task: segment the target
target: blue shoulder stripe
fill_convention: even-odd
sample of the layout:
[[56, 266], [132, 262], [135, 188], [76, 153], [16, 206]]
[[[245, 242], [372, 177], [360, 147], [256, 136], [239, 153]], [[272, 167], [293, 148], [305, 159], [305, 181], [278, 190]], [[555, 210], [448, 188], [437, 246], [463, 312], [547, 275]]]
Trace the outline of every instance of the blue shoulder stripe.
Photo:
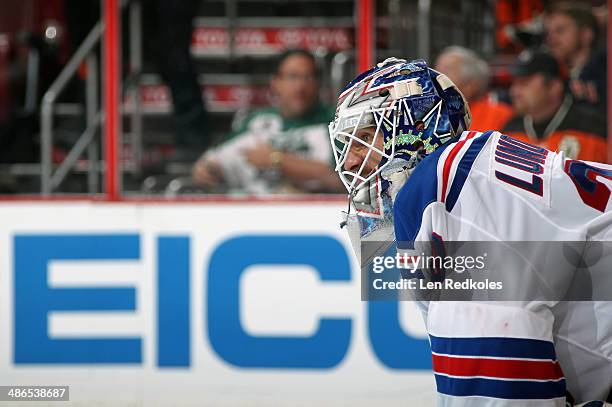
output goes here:
[[461, 160], [457, 168], [453, 182], [446, 199], [445, 207], [448, 212], [452, 210], [458, 199], [461, 191], [467, 179], [473, 164], [476, 158], [486, 143], [493, 132], [494, 131], [488, 131], [475, 138]]
[[547, 360], [557, 360], [553, 343], [548, 341], [535, 339], [494, 337], [478, 337], [460, 338], [438, 337], [430, 335], [431, 349], [433, 353], [463, 356], [497, 357], [520, 358], [538, 359]]
[[438, 179], [437, 174], [437, 169], [440, 156], [453, 143], [450, 141], [443, 146], [439, 148], [425, 158], [417, 166], [397, 195], [394, 204], [394, 220], [396, 240], [399, 248], [405, 248], [410, 249], [413, 247], [403, 247], [405, 243], [408, 245], [414, 241], [421, 227], [423, 213], [428, 206], [437, 200]]
[[462, 397], [473, 396], [479, 396], [506, 399], [549, 399], [565, 397], [566, 393], [566, 384], [564, 379], [556, 381], [514, 381], [477, 378], [458, 378], [445, 376], [435, 374], [438, 392], [449, 395]]

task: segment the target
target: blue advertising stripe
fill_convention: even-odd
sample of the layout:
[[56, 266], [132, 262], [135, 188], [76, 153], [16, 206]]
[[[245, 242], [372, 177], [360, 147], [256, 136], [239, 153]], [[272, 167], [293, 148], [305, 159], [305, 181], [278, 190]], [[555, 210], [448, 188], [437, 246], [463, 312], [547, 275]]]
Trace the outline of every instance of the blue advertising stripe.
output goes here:
[[80, 287], [78, 288], [55, 288], [51, 290], [47, 303], [49, 310], [58, 311], [131, 311], [136, 310], [136, 289], [132, 287], [102, 287], [98, 288], [88, 287]]
[[433, 353], [461, 356], [502, 357], [524, 358], [546, 360], [556, 360], [556, 356], [553, 343], [545, 340], [518, 338], [488, 337], [454, 338], [442, 337], [438, 337], [430, 335], [431, 348]]
[[452, 185], [446, 198], [446, 210], [450, 212], [453, 208], [466, 181], [475, 160], [493, 132], [489, 131], [482, 134], [474, 139], [458, 165]]
[[525, 381], [501, 380], [477, 378], [456, 378], [435, 374], [438, 393], [461, 397], [476, 396], [515, 400], [520, 399], [541, 399], [539, 400], [565, 397], [566, 391], [566, 384], [564, 379], [556, 381]]
[[189, 236], [160, 236], [158, 240], [158, 313], [157, 334], [158, 342], [157, 359], [159, 367], [188, 367], [190, 363], [190, 258]]

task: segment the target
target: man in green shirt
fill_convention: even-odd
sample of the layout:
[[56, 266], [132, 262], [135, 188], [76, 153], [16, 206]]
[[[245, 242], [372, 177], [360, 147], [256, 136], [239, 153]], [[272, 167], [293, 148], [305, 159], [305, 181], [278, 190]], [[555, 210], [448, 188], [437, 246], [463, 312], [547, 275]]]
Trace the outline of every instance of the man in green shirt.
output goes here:
[[237, 189], [252, 193], [263, 193], [297, 191], [308, 192], [340, 192], [341, 187], [331, 165], [333, 159], [327, 127], [334, 114], [333, 108], [323, 105], [319, 100], [319, 87], [315, 59], [309, 52], [301, 50], [289, 50], [280, 57], [277, 71], [271, 81], [271, 88], [275, 97], [274, 106], [256, 111], [244, 120], [240, 128], [231, 135], [230, 139], [218, 147], [207, 151], [194, 165], [192, 173], [195, 184], [207, 187], [223, 185], [231, 189]]

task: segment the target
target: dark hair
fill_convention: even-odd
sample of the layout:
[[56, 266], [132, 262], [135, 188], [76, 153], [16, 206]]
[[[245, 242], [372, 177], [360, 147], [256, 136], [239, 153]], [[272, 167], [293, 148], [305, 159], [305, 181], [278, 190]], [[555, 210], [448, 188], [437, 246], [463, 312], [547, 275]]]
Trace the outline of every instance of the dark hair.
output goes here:
[[546, 14], [550, 16], [554, 14], [562, 14], [567, 16], [572, 19], [579, 28], [588, 28], [592, 30], [594, 34], [593, 41], [591, 45], [593, 47], [597, 42], [599, 34], [599, 25], [590, 5], [582, 3], [568, 2], [561, 2], [557, 3], [554, 3], [547, 9]]
[[291, 57], [296, 56], [301, 56], [309, 59], [312, 63], [315, 75], [318, 77], [318, 67], [316, 59], [313, 54], [306, 50], [299, 48], [294, 49], [288, 49], [284, 51], [277, 57], [276, 64], [276, 68], [275, 75], [280, 75], [280, 69], [282, 65], [285, 61]]

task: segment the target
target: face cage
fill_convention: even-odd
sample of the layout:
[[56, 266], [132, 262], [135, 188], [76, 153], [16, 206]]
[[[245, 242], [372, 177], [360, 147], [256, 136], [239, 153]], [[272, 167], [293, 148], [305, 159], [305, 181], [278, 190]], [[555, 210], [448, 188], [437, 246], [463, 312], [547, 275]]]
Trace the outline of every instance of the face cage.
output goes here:
[[[397, 109], [395, 104], [388, 107], [367, 109], [358, 114], [339, 118], [329, 124], [329, 129], [330, 139], [336, 164], [335, 169], [344, 185], [351, 195], [355, 193], [366, 185], [384, 169], [391, 161], [395, 153], [395, 145], [396, 131], [398, 123], [398, 114], [393, 114]], [[343, 168], [354, 142], [358, 143], [367, 148], [367, 152], [357, 172], [350, 171]], [[359, 126], [366, 114], [370, 114], [374, 117], [376, 128], [372, 142], [368, 143], [355, 136], [359, 129], [365, 126]], [[381, 155], [381, 161], [385, 164], [378, 165], [376, 170], [364, 177], [362, 174], [373, 151]], [[358, 116], [357, 124], [350, 133], [338, 129], [339, 125], [344, 121], [353, 116]], [[390, 154], [385, 154], [385, 143], [383, 131], [381, 131], [384, 124], [391, 125], [391, 138], [386, 141], [391, 143], [391, 150]], [[383, 137], [383, 146], [382, 150], [375, 147], [379, 137]], [[393, 121], [389, 120], [389, 115], [392, 115]], [[337, 143], [341, 144], [340, 148]], [[358, 185], [357, 181], [361, 181]]]

